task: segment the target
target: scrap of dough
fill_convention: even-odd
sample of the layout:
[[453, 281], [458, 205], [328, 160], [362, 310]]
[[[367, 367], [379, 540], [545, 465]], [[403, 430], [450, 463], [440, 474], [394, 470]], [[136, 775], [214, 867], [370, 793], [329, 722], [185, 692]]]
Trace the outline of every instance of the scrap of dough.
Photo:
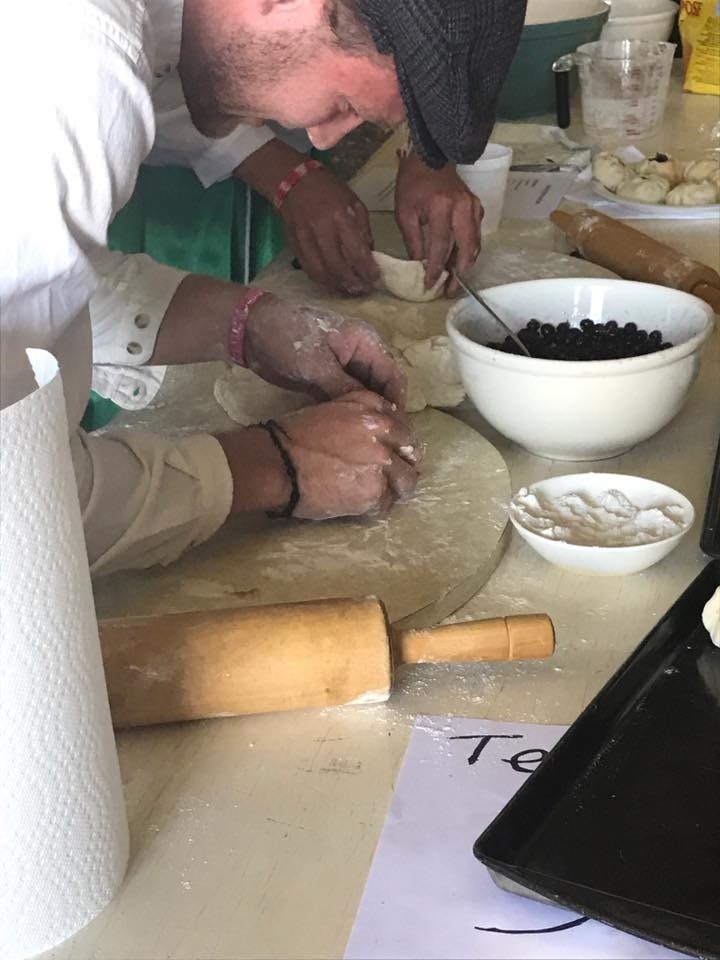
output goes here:
[[631, 176], [631, 172], [620, 158], [609, 152], [601, 152], [594, 157], [592, 163], [592, 174], [607, 190], [615, 191], [627, 179]]
[[441, 297], [449, 274], [444, 270], [434, 286], [429, 289], [425, 289], [425, 266], [423, 262], [418, 260], [404, 260], [379, 252], [373, 252], [373, 256], [380, 270], [382, 284], [388, 292], [401, 299], [414, 302], [427, 302]]
[[714, 594], [704, 607], [702, 614], [702, 621], [705, 627], [708, 631], [713, 644], [720, 647], [720, 587], [718, 587]]
[[214, 387], [214, 395], [217, 402], [234, 421], [245, 426], [261, 422], [296, 411], [313, 403], [313, 399], [308, 395], [289, 391], [267, 383], [249, 370], [236, 365], [228, 365], [226, 372], [216, 380]]
[[699, 206], [714, 205], [717, 201], [717, 191], [715, 185], [709, 181], [681, 183], [667, 194], [666, 203], [671, 206]]
[[[398, 334], [392, 340], [393, 352], [406, 375], [408, 384], [406, 406], [407, 412], [418, 412], [428, 406], [447, 408], [457, 406], [464, 398], [465, 392], [452, 355], [449, 340], [446, 336], [436, 336], [424, 339], [412, 339]], [[315, 400], [307, 394], [292, 392], [267, 383], [247, 369], [229, 364], [224, 374], [216, 380], [214, 387], [215, 399], [231, 419], [245, 426], [283, 416], [313, 404]]]
[[465, 398], [465, 391], [455, 363], [448, 337], [439, 335], [422, 340], [413, 340], [399, 334], [393, 337], [392, 344], [407, 375], [407, 389], [406, 412], [417, 412], [428, 406], [446, 408], [457, 406]]
[[669, 181], [663, 177], [656, 175], [645, 176], [637, 176], [623, 182], [615, 192], [618, 197], [639, 202], [656, 204], [662, 203], [668, 194], [670, 187]]

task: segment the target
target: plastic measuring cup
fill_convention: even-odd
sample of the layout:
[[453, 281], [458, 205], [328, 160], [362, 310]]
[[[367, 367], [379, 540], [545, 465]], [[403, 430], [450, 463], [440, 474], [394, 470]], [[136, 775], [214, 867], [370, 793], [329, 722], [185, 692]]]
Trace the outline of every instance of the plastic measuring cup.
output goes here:
[[491, 143], [487, 145], [485, 151], [474, 164], [456, 166], [457, 173], [472, 193], [480, 199], [484, 209], [484, 214], [481, 226], [481, 237], [497, 231], [501, 218], [509, 171], [512, 160], [512, 149], [503, 145]]
[[619, 142], [646, 138], [656, 131], [663, 117], [675, 45], [666, 41], [628, 40], [599, 41], [579, 46], [576, 51], [559, 58], [552, 66], [555, 73], [559, 127], [569, 126], [568, 89], [568, 74], [574, 66], [578, 68], [584, 129], [593, 140], [600, 143]]

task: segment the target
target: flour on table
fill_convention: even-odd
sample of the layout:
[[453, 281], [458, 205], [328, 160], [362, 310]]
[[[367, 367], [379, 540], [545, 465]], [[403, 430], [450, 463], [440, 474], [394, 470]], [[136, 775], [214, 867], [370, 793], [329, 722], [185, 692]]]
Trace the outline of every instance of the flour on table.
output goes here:
[[[419, 412], [428, 406], [448, 408], [456, 406], [464, 399], [465, 392], [454, 362], [448, 337], [438, 336], [417, 340], [398, 334], [392, 338], [393, 352], [407, 376], [407, 412]], [[245, 426], [282, 416], [313, 404], [313, 398], [306, 394], [288, 391], [267, 383], [247, 369], [233, 365], [215, 382], [214, 397], [230, 418]]]
[[702, 620], [705, 627], [708, 631], [713, 644], [720, 647], [720, 587], [718, 587], [713, 596], [704, 607], [702, 615]]

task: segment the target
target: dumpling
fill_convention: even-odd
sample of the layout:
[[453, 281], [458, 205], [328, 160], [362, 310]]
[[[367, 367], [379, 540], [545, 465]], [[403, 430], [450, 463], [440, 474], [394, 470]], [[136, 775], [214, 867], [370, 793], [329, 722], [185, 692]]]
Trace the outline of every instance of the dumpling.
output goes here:
[[422, 261], [401, 259], [379, 252], [373, 252], [373, 256], [379, 268], [382, 284], [388, 292], [401, 299], [413, 302], [427, 302], [438, 298], [443, 295], [445, 284], [448, 278], [448, 273], [443, 271], [434, 286], [429, 289], [425, 289], [425, 266]]
[[712, 179], [717, 175], [720, 170], [720, 162], [715, 159], [708, 158], [689, 162], [684, 167], [682, 180], [686, 182], [698, 182]]
[[662, 177], [654, 175], [645, 177], [637, 176], [625, 181], [616, 191], [618, 197], [629, 200], [653, 204], [659, 204], [663, 202], [670, 189], [669, 181]]
[[601, 152], [594, 157], [592, 163], [592, 171], [594, 178], [600, 182], [606, 189], [614, 191], [622, 184], [627, 177], [631, 176], [631, 172], [621, 159], [613, 154], [606, 152]]
[[667, 180], [672, 186], [678, 183], [682, 180], [683, 168], [683, 164], [667, 155], [658, 153], [653, 158], [647, 158], [632, 165], [634, 172], [641, 176], [659, 176]]
[[667, 194], [666, 203], [671, 206], [707, 206], [717, 204], [717, 188], [710, 180], [699, 182], [687, 182], [679, 184]]

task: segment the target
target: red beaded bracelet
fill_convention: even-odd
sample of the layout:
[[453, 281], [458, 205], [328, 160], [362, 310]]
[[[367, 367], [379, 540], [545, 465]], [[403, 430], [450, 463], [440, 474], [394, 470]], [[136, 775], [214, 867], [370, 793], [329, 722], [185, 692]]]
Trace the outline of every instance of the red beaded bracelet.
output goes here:
[[243, 366], [247, 366], [245, 355], [245, 336], [248, 317], [253, 305], [267, 292], [257, 287], [248, 287], [239, 300], [232, 315], [228, 340], [228, 349], [230, 357], [234, 363]]
[[323, 169], [323, 165], [315, 159], [309, 159], [301, 163], [288, 173], [286, 177], [279, 184], [272, 198], [272, 203], [276, 210], [279, 210], [288, 194], [294, 186], [310, 173], [316, 170]]

